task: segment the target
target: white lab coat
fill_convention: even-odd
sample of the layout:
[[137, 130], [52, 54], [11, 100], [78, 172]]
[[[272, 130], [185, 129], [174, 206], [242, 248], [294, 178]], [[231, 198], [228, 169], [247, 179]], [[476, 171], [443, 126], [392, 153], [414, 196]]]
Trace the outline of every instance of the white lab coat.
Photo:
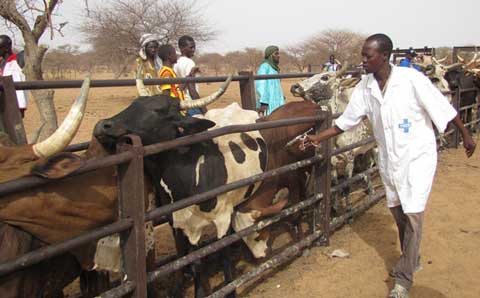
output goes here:
[[[17, 62], [16, 58], [17, 57], [12, 55], [8, 59], [3, 69], [3, 71], [0, 75], [5, 76], [12, 76], [13, 81], [18, 82], [20, 82], [25, 81], [25, 77], [21, 68]], [[25, 91], [23, 90], [17, 90], [16, 93], [19, 108], [22, 109], [26, 109], [27, 107], [27, 96]]]
[[392, 66], [392, 72], [383, 98], [376, 79], [371, 74], [364, 76], [353, 92], [351, 99], [344, 113], [335, 123], [341, 130], [347, 130], [355, 126], [366, 116], [371, 122], [379, 150], [378, 161], [381, 177], [386, 189], [387, 203], [389, 208], [401, 205], [405, 213], [412, 213], [423, 212], [427, 203], [432, 184], [437, 162], [436, 142], [433, 128], [432, 121], [440, 132], [444, 131], [447, 125], [456, 115], [456, 111], [442, 94], [432, 84], [427, 77], [413, 69]]

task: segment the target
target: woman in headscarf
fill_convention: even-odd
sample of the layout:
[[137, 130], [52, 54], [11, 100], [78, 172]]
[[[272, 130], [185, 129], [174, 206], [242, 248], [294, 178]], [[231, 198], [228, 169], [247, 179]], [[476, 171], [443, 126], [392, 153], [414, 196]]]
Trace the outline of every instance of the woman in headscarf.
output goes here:
[[[158, 73], [162, 66], [161, 60], [158, 56], [158, 50], [159, 46], [158, 37], [153, 34], [143, 34], [140, 40], [140, 49], [139, 54], [136, 60], [135, 78], [149, 79], [154, 78], [158, 78]], [[150, 95], [161, 94], [162, 92], [158, 85], [147, 85], [146, 88]], [[140, 94], [139, 90], [136, 92]]]
[[[257, 108], [259, 109], [259, 113], [264, 116], [269, 115], [274, 110], [285, 103], [285, 98], [281, 86], [280, 79], [270, 79], [268, 80], [256, 80], [255, 82], [258, 101], [257, 102]], [[266, 75], [277, 74], [280, 72], [279, 63], [280, 58], [279, 53], [279, 48], [276, 46], [268, 46], [265, 50], [264, 60], [260, 66], [257, 72], [258, 75]]]

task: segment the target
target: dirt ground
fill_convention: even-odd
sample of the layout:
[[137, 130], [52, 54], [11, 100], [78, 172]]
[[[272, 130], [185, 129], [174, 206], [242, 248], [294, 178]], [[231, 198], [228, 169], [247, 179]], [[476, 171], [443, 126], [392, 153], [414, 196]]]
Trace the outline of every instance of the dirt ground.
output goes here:
[[[396, 230], [391, 216], [383, 201], [334, 234], [329, 247], [312, 248], [307, 255], [299, 258], [287, 265], [240, 289], [240, 297], [258, 298], [299, 297], [335, 298], [352, 297], [385, 297], [392, 286], [392, 280], [388, 278], [388, 272], [395, 263], [400, 254]], [[480, 285], [478, 281], [480, 266], [480, 257], [478, 253], [480, 245], [480, 203], [479, 199], [480, 187], [477, 182], [480, 177], [480, 152], [467, 160], [462, 150], [449, 149], [439, 154], [439, 165], [425, 218], [422, 254], [423, 271], [417, 273], [410, 297], [433, 298], [459, 298], [478, 297], [480, 293]], [[134, 86], [127, 88], [102, 88], [92, 89], [89, 99], [85, 118], [73, 143], [89, 140], [93, 127], [97, 120], [113, 115], [128, 105], [135, 96]], [[78, 91], [74, 89], [56, 90], [55, 101], [60, 120], [64, 118]], [[39, 124], [38, 114], [32, 101], [26, 114], [25, 123], [27, 134], [32, 132]], [[221, 107], [239, 99], [238, 83], [233, 83], [228, 91], [213, 107]], [[329, 258], [329, 253], [335, 249], [342, 249], [351, 254], [349, 258]], [[200, 85], [201, 94], [206, 94], [214, 89], [218, 84]], [[284, 81], [283, 86], [288, 100], [295, 100], [288, 91], [292, 81]], [[171, 243], [166, 235], [157, 232], [159, 245]]]

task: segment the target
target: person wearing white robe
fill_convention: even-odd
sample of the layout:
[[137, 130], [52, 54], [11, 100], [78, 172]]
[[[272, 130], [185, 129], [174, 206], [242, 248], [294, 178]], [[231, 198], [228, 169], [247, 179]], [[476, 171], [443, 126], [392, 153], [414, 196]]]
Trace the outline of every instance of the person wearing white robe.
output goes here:
[[398, 227], [402, 256], [391, 272], [395, 279], [395, 285], [388, 297], [406, 298], [413, 283], [413, 273], [420, 268], [419, 259], [419, 248], [422, 232], [423, 216], [434, 177], [437, 161], [436, 141], [433, 127], [433, 123], [439, 132], [443, 132], [450, 121], [461, 131], [467, 156], [471, 156], [475, 149], [475, 143], [454, 109], [443, 95], [432, 84], [427, 77], [413, 69], [396, 67], [388, 62], [393, 46], [389, 37], [383, 34], [376, 34], [367, 38], [362, 49], [363, 66], [367, 73], [357, 85], [344, 113], [336, 120], [333, 127], [308, 138], [311, 143], [317, 144], [324, 140], [337, 135], [358, 125], [366, 116], [371, 123], [379, 151], [378, 158], [379, 171], [386, 191], [387, 205], [390, 209]]

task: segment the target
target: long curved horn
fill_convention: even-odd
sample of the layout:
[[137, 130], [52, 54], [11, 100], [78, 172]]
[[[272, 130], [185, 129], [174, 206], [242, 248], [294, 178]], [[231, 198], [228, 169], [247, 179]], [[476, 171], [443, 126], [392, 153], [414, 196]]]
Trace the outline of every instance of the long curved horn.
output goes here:
[[459, 62], [460, 61], [462, 63], [466, 62], [465, 61], [465, 59], [461, 57], [461, 56], [457, 54], [457, 58]]
[[343, 64], [341, 69], [335, 73], [335, 77], [338, 78], [344, 75], [347, 70], [348, 66], [348, 62], [346, 60], [344, 64]]
[[474, 56], [466, 65], [466, 67], [469, 67], [473, 65], [476, 61], [478, 56], [478, 52], [476, 46], [475, 48], [475, 52]]
[[143, 65], [142, 64], [139, 64], [138, 68], [137, 66], [136, 83], [137, 90], [140, 96], [151, 96], [151, 94], [150, 90], [146, 88], [143, 82], [143, 79], [141, 75], [143, 69]]
[[436, 58], [432, 56], [432, 61], [436, 64], [443, 66], [445, 65], [441, 64], [448, 58], [448, 55], [446, 56], [445, 57], [440, 59], [436, 59]]
[[194, 100], [186, 100], [180, 101], [180, 108], [183, 110], [203, 107], [213, 102], [219, 98], [220, 98], [220, 96], [224, 94], [224, 93], [228, 87], [233, 77], [233, 75], [229, 75], [227, 79], [220, 87], [217, 91], [208, 96]]
[[88, 76], [84, 81], [81, 88], [79, 97], [75, 101], [65, 119], [59, 128], [49, 137], [45, 140], [37, 144], [33, 145], [33, 150], [36, 156], [41, 157], [48, 157], [60, 152], [71, 142], [77, 131], [83, 118], [89, 91], [90, 83], [90, 79]]
[[438, 63], [442, 63], [446, 61], [448, 57], [448, 55], [442, 58], [437, 60]]
[[464, 65], [461, 63], [455, 63], [447, 66], [443, 66], [443, 68], [447, 71], [451, 69], [456, 67]]

